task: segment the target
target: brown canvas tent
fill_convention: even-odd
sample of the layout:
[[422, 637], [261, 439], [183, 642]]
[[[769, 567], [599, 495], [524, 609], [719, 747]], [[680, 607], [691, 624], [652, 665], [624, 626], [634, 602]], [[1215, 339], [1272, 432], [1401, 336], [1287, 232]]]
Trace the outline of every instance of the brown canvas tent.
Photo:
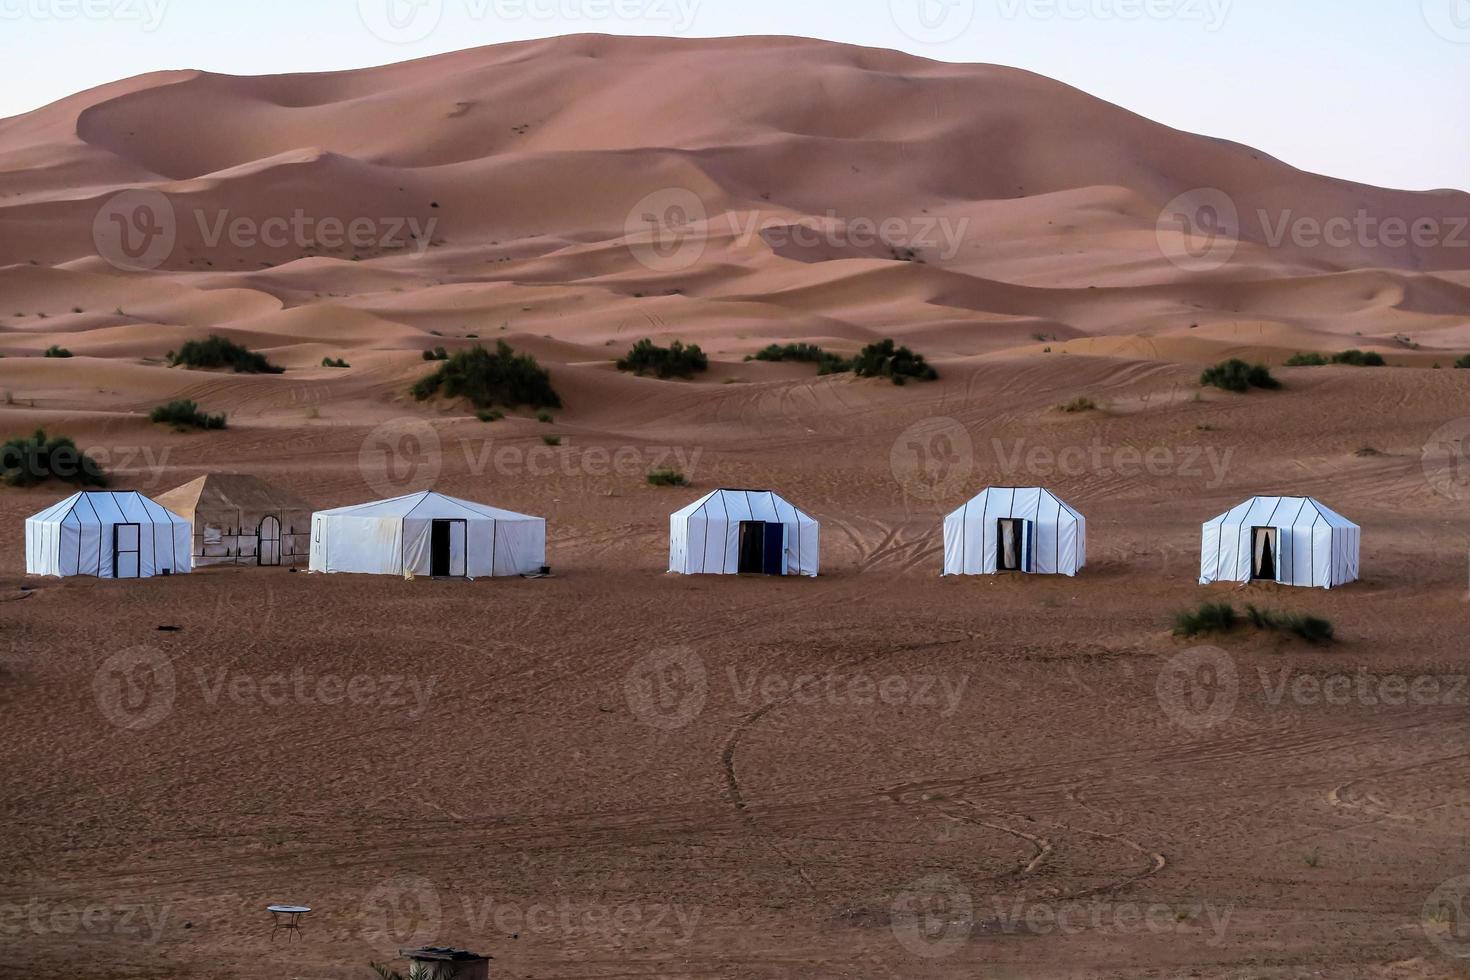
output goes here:
[[239, 474], [208, 474], [157, 497], [158, 503], [191, 522], [193, 530], [193, 561], [196, 566], [222, 563], [270, 565], [292, 564], [308, 560], [312, 505], [254, 476]]

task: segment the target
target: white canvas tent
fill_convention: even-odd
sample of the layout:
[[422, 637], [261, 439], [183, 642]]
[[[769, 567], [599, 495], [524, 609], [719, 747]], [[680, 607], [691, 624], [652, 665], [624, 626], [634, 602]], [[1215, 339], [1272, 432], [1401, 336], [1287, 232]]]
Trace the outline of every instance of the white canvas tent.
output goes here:
[[76, 493], [26, 520], [26, 562], [27, 574], [53, 576], [93, 576], [103, 578], [140, 578], [191, 572], [191, 527], [188, 521], [135, 491], [90, 491]]
[[545, 520], [427, 491], [401, 497], [313, 513], [309, 570], [316, 572], [402, 575], [408, 572], [424, 576], [470, 578], [538, 573], [545, 563]]
[[682, 574], [750, 574], [818, 576], [820, 560], [818, 523], [775, 493], [764, 490], [721, 489], [713, 491], [670, 516], [670, 572]]
[[1289, 585], [1328, 588], [1357, 580], [1359, 572], [1360, 527], [1310, 497], [1257, 497], [1246, 501], [1202, 526], [1201, 585], [1221, 581], [1246, 582], [1264, 580]]
[[1024, 573], [1075, 575], [1086, 563], [1086, 522], [1083, 516], [1049, 491], [1041, 488], [1008, 488], [990, 487], [944, 519], [944, 575], [977, 575], [1011, 571]]

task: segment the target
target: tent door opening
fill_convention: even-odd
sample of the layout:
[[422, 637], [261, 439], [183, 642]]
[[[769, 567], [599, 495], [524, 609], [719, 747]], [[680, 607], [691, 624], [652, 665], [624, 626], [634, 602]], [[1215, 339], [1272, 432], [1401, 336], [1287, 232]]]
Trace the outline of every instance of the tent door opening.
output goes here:
[[258, 565], [265, 566], [279, 566], [281, 562], [281, 541], [280, 522], [276, 517], [268, 515], [262, 519], [257, 532], [257, 557]]
[[741, 521], [739, 528], [738, 573], [743, 574], [756, 574], [778, 576], [785, 574], [785, 526], [779, 522]]
[[463, 578], [466, 574], [466, 551], [467, 521], [463, 519], [434, 519], [431, 524], [431, 577]]
[[996, 565], [998, 571], [1025, 572], [1025, 521], [1020, 519], [998, 519], [997, 526], [997, 548]]
[[113, 525], [113, 577], [118, 579], [131, 578], [139, 578], [141, 573], [140, 544], [141, 538], [140, 525], [135, 523]]
[[1276, 528], [1260, 527], [1252, 527], [1251, 579], [1273, 581], [1277, 580], [1277, 557], [1278, 533]]

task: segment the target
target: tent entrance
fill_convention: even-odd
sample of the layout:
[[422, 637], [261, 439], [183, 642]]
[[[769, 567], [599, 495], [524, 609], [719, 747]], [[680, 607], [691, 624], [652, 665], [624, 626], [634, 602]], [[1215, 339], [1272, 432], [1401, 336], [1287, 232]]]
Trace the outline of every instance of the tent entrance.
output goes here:
[[743, 574], [754, 574], [780, 576], [785, 574], [785, 526], [779, 522], [743, 521], [739, 524], [738, 551], [738, 573]]
[[997, 546], [996, 567], [999, 572], [1021, 572], [1027, 570], [1025, 538], [1025, 521], [1021, 519], [1007, 518], [997, 520]]
[[281, 541], [280, 522], [276, 517], [268, 515], [262, 519], [257, 532], [257, 560], [259, 566], [279, 566], [281, 562]]
[[129, 578], [139, 578], [141, 573], [140, 546], [141, 536], [140, 525], [135, 523], [113, 525], [113, 577], [118, 579]]
[[434, 519], [431, 524], [431, 576], [436, 577], [462, 578], [466, 576], [466, 555], [467, 519]]
[[1278, 529], [1269, 527], [1253, 527], [1251, 538], [1252, 543], [1251, 560], [1251, 580], [1275, 581], [1277, 577]]

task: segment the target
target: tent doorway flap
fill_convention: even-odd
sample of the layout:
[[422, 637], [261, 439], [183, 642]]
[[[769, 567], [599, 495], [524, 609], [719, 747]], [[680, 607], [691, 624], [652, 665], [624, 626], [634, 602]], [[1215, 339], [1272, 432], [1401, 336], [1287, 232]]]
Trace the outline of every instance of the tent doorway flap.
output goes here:
[[1251, 535], [1251, 580], [1273, 581], [1277, 580], [1278, 529], [1270, 527], [1253, 527]]

